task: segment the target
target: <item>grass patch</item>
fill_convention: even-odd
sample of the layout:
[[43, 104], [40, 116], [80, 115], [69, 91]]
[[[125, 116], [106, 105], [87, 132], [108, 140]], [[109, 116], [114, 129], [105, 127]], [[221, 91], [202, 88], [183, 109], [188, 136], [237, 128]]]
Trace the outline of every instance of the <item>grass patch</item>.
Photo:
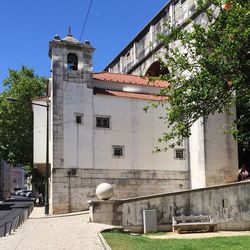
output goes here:
[[223, 237], [219, 237], [199, 239], [170, 239], [164, 240], [160, 239], [158, 240], [152, 239], [142, 236], [133, 236], [117, 232], [107, 232], [102, 234], [112, 249], [113, 250], [160, 250], [164, 249], [179, 250], [225, 250], [243, 250], [250, 249], [250, 236], [241, 236]]
[[165, 232], [156, 232], [154, 233], [148, 233], [147, 236], [159, 236], [164, 235], [167, 233]]

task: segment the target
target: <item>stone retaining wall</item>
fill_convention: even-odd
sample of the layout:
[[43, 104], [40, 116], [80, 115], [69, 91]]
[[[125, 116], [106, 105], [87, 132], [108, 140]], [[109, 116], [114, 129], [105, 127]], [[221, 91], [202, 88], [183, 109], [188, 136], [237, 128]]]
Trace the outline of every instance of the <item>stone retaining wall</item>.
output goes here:
[[51, 177], [52, 185], [51, 210], [52, 214], [65, 213], [86, 210], [88, 209], [87, 201], [96, 198], [95, 194], [95, 190], [98, 185], [104, 182], [112, 184], [114, 188], [114, 199], [123, 198], [134, 197], [142, 195], [153, 194], [161, 192], [166, 192], [187, 189], [189, 186], [188, 173], [184, 171], [171, 171], [149, 170], [151, 171], [143, 170], [125, 170], [103, 169], [71, 169], [62, 168], [58, 169], [53, 169], [52, 178]]
[[[109, 213], [109, 218], [113, 218], [108, 223], [116, 222], [114, 223], [134, 232], [143, 232], [143, 223], [142, 214], [143, 210], [152, 209], [156, 209], [157, 213], [157, 219], [158, 229], [161, 231], [172, 231], [172, 216], [183, 215], [213, 215], [214, 221], [218, 223], [218, 230], [250, 230], [250, 181], [242, 182], [205, 188], [182, 191], [178, 192], [161, 194], [114, 201], [114, 205], [109, 212], [113, 212], [112, 217]], [[97, 214], [91, 215], [92, 221], [102, 223], [102, 219], [107, 224], [107, 219], [102, 214], [102, 206], [105, 206], [105, 201], [90, 201], [91, 212]], [[107, 209], [105, 212], [108, 213]]]

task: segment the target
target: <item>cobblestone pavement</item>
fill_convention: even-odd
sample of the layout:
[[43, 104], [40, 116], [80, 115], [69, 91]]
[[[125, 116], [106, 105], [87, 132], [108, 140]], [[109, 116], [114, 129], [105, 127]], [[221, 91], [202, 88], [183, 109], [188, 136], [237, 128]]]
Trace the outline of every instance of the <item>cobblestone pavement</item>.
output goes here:
[[107, 228], [111, 228], [113, 226], [92, 223], [88, 223], [89, 213], [78, 213], [61, 216], [43, 216], [44, 208], [35, 207], [29, 219], [19, 228], [9, 236], [0, 238], [0, 249], [3, 250], [65, 250], [96, 250], [103, 249], [97, 234], [100, 231]]

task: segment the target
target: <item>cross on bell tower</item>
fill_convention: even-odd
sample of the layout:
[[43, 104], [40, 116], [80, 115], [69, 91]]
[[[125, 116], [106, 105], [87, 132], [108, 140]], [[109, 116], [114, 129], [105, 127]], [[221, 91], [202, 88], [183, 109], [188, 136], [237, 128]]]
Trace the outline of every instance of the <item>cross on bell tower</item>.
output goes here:
[[68, 36], [72, 36], [71, 31], [72, 29], [70, 25], [68, 28]]

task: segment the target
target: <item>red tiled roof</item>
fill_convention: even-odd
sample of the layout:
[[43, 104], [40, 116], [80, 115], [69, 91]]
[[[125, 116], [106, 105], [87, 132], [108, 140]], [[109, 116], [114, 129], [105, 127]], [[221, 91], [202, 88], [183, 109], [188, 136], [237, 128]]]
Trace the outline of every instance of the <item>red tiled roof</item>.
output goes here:
[[169, 86], [169, 83], [166, 81], [161, 80], [157, 80], [153, 81], [146, 77], [142, 77], [134, 75], [124, 74], [115, 73], [105, 72], [102, 72], [98, 73], [93, 73], [93, 79], [98, 80], [104, 81], [121, 83], [137, 85], [153, 87], [157, 87], [161, 88]]
[[145, 100], [152, 101], [163, 101], [167, 99], [167, 97], [163, 96], [159, 96], [145, 93], [141, 93], [129, 92], [120, 91], [104, 89], [95, 88], [94, 91], [95, 94], [99, 94], [108, 95], [119, 97], [132, 98]]

